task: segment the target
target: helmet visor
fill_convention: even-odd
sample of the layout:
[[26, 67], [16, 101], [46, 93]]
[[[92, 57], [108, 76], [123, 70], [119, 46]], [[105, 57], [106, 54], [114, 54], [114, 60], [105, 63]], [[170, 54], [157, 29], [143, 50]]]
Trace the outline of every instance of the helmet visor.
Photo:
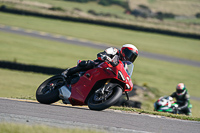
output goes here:
[[177, 93], [181, 93], [185, 91], [184, 90], [178, 89], [176, 91]]
[[184, 89], [177, 89], [176, 91], [177, 95], [180, 95], [178, 96], [185, 94], [186, 90]]
[[137, 57], [138, 54], [135, 52], [133, 52], [133, 51], [126, 48], [122, 50], [122, 54], [123, 52], [127, 61], [134, 62]]

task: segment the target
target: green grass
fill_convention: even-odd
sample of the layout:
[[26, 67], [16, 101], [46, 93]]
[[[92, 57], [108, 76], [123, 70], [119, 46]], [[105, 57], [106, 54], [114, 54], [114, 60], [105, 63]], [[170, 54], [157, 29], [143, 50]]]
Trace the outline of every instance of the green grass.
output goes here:
[[189, 19], [175, 19], [177, 20], [168, 19], [166, 20], [174, 22], [172, 21], [174, 21], [178, 23], [183, 23], [183, 22], [188, 24], [191, 23], [192, 23], [200, 25], [200, 19], [198, 18], [193, 18]]
[[51, 66], [55, 67], [64, 68], [68, 67], [75, 66], [78, 59], [84, 60], [92, 59], [96, 59], [96, 54], [97, 54], [99, 50], [75, 45], [71, 45], [62, 43], [57, 43], [57, 42], [40, 39], [24, 36], [19, 35], [0, 32], [0, 60], [16, 61], [19, 62], [23, 63], [39, 65], [44, 66]]
[[90, 129], [80, 129], [76, 128], [78, 129], [68, 128], [60, 128], [52, 127], [41, 125], [32, 125], [22, 124], [6, 123], [0, 123], [0, 132], [3, 133], [56, 133], [54, 132], [59, 133], [81, 133], [79, 132], [84, 133], [100, 133], [100, 131], [98, 131]]
[[154, 87], [158, 89], [159, 89], [161, 94], [170, 95], [174, 90], [175, 92], [176, 85], [180, 82], [181, 82], [185, 83], [191, 95], [199, 97], [200, 96], [198, 84], [199, 84], [200, 74], [200, 69], [199, 67], [195, 67], [173, 63], [151, 59], [150, 59], [139, 57], [136, 61], [133, 76], [136, 81], [139, 85], [143, 85], [141, 84], [146, 82], [147, 86]]
[[35, 101], [35, 95], [37, 87], [45, 80], [50, 77], [49, 75], [45, 75], [34, 73], [25, 72], [15, 71], [4, 69], [0, 69], [0, 84], [1, 84], [0, 88], [1, 94], [0, 92], [0, 97], [17, 98], [34, 99]]
[[171, 56], [181, 58], [193, 60], [200, 61], [200, 42], [199, 40], [183, 38], [149, 33], [135, 31], [116, 28], [106, 27], [104, 26], [92, 25], [80, 23], [49, 19], [40, 18], [28, 16], [12, 15], [13, 14], [0, 13], [1, 20], [0, 24], [2, 24], [21, 27], [27, 29], [31, 29], [48, 32], [56, 34], [59, 34], [67, 36], [74, 36], [72, 37], [82, 38], [94, 41], [106, 43], [110, 45], [119, 47], [126, 43], [132, 43], [137, 46], [139, 50], [153, 53], [157, 53]]

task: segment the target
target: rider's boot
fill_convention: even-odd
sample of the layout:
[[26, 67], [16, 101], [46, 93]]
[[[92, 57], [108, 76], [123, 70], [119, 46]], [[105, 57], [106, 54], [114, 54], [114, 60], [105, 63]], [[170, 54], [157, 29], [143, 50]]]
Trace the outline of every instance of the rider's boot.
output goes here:
[[69, 68], [67, 69], [60, 74], [66, 78], [68, 77], [67, 74], [69, 70]]
[[192, 113], [187, 113], [188, 116], [192, 116]]

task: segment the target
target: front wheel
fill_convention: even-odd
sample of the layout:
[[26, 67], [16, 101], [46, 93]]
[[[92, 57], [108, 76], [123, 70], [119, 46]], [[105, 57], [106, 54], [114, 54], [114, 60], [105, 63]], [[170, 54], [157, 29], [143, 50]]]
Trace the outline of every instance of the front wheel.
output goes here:
[[95, 93], [92, 95], [90, 97], [88, 101], [88, 107], [92, 110], [99, 110], [97, 111], [103, 110], [107, 108], [108, 108], [114, 104], [119, 100], [122, 95], [122, 91], [121, 87], [117, 86], [113, 88], [110, 88], [104, 92], [104, 94]]
[[41, 84], [38, 88], [36, 92], [36, 98], [38, 102], [45, 104], [50, 104], [56, 102], [60, 100], [59, 95], [59, 90], [58, 90], [64, 83], [65, 82], [63, 76], [59, 75], [55, 75], [57, 76], [54, 76], [48, 79]]

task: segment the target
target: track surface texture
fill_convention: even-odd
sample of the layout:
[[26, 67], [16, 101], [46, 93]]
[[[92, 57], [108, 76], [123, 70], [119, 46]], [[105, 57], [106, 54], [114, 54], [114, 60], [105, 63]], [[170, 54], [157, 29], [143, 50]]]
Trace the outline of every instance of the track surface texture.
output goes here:
[[110, 132], [123, 132], [127, 133], [131, 132], [138, 133], [154, 132], [159, 133], [198, 133], [200, 129], [200, 122], [174, 119], [163, 117], [150, 115], [133, 113], [129, 113], [118, 111], [114, 111], [109, 109], [102, 111], [92, 111], [85, 107], [79, 107], [65, 106], [60, 104], [58, 105], [46, 105], [35, 102], [15, 100], [0, 98], [0, 122], [8, 121], [9, 122], [18, 122], [30, 124], [42, 124], [59, 127], [67, 128], [76, 127], [89, 129], [88, 128]]

